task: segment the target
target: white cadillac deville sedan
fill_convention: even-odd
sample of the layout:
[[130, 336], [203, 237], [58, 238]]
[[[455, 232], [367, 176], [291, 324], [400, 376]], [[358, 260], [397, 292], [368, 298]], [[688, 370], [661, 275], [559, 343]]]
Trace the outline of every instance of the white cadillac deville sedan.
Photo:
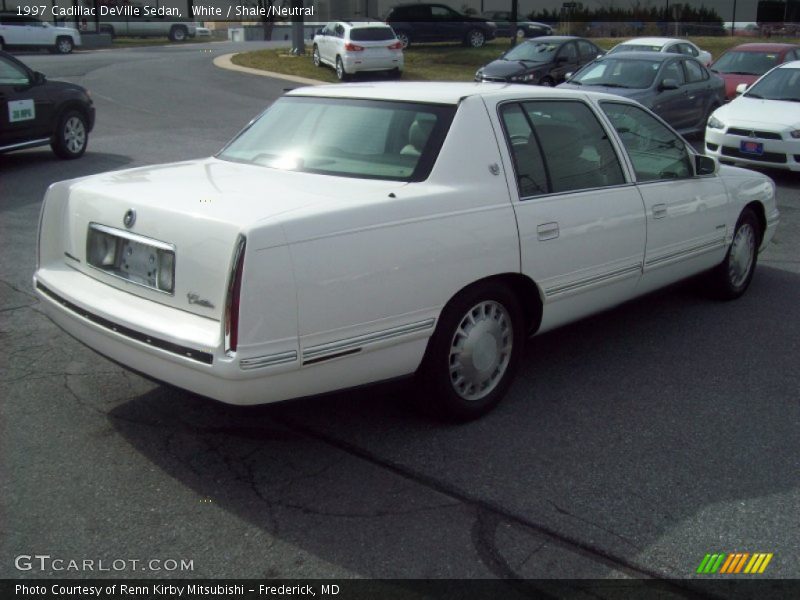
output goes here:
[[705, 270], [721, 297], [733, 299], [747, 290], [759, 252], [771, 240], [778, 222], [774, 185], [767, 176], [733, 167], [718, 167], [713, 158], [696, 154], [682, 138], [642, 106], [619, 97], [582, 91], [495, 84], [386, 83], [299, 88], [280, 98], [213, 158], [109, 173], [56, 183], [47, 192], [41, 214], [38, 262], [33, 284], [49, 316], [62, 328], [93, 349], [134, 370], [197, 393], [234, 404], [258, 404], [320, 393], [416, 373], [432, 407], [453, 420], [475, 418], [492, 408], [508, 389], [527, 338]]

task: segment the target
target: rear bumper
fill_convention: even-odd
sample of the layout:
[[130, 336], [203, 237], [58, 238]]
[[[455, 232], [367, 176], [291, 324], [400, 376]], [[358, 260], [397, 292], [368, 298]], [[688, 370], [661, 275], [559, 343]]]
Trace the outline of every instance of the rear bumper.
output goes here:
[[384, 71], [398, 69], [403, 71], [404, 65], [404, 58], [402, 53], [398, 52], [396, 56], [375, 58], [368, 58], [352, 56], [347, 56], [343, 59], [343, 63], [346, 73], [352, 73], [370, 71]]
[[423, 332], [399, 338], [396, 342], [312, 364], [301, 365], [299, 348], [287, 351], [286, 347], [265, 352], [267, 346], [227, 356], [222, 349], [222, 332], [220, 322], [156, 303], [110, 287], [65, 266], [57, 269], [41, 269], [34, 275], [33, 286], [45, 312], [56, 325], [85, 345], [130, 370], [200, 395], [235, 405], [256, 405], [330, 392], [409, 374], [415, 371], [425, 350], [427, 339]]

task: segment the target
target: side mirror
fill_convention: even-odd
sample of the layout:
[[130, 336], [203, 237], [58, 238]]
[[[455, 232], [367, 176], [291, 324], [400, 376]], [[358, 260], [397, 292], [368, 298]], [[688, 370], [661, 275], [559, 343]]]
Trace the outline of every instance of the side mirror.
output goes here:
[[738, 85], [737, 86], [735, 91], [737, 96], [743, 94], [747, 90], [748, 86], [746, 83], [742, 83]]
[[712, 157], [698, 154], [694, 156], [695, 174], [700, 176], [715, 175], [718, 169], [718, 162]]
[[33, 75], [33, 85], [40, 85], [44, 83], [45, 83], [46, 79], [45, 75], [43, 73], [36, 71]]
[[570, 79], [574, 73], [573, 72], [569, 72], [565, 74], [565, 79]]
[[678, 82], [675, 79], [667, 78], [661, 81], [659, 88], [661, 90], [675, 90], [679, 88]]

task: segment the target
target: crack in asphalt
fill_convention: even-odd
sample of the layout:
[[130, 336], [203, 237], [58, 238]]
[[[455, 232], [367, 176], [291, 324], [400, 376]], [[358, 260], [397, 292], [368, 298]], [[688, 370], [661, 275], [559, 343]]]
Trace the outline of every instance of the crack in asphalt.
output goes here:
[[549, 504], [559, 513], [570, 517], [581, 522], [601, 530], [614, 536], [641, 552], [644, 549], [634, 543], [626, 537], [612, 530], [602, 526], [590, 520], [584, 518], [565, 509], [549, 499], [546, 499]]

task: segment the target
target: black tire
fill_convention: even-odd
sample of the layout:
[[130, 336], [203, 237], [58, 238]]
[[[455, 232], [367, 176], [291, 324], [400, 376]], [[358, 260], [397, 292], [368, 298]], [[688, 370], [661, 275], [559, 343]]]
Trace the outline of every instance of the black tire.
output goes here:
[[412, 42], [411, 37], [409, 33], [404, 31], [400, 31], [395, 34], [399, 42], [400, 41], [403, 46], [403, 49], [406, 49], [410, 47]]
[[170, 30], [169, 35], [169, 39], [174, 42], [184, 42], [188, 37], [188, 30], [183, 26], [173, 26]]
[[58, 121], [58, 125], [51, 144], [51, 148], [56, 155], [63, 159], [76, 159], [83, 155], [88, 144], [89, 133], [87, 120], [84, 114], [77, 110], [72, 109], [67, 111], [61, 115]]
[[74, 48], [74, 43], [71, 37], [65, 36], [61, 36], [56, 39], [54, 48], [54, 52], [60, 54], [68, 54], [72, 52]]
[[336, 57], [335, 69], [337, 78], [341, 81], [347, 81], [349, 77], [344, 68], [343, 63], [340, 56]]
[[555, 86], [555, 82], [551, 77], [547, 76], [540, 80], [539, 85], [546, 87], [553, 87]]
[[464, 44], [465, 45], [472, 48], [480, 48], [484, 46], [486, 42], [485, 34], [482, 30], [478, 29], [470, 29], [465, 37]]
[[321, 67], [321, 60], [318, 47], [316, 44], [313, 47], [312, 56], [313, 64], [317, 67]]
[[516, 296], [505, 284], [486, 280], [467, 288], [450, 301], [443, 311], [428, 347], [418, 375], [424, 393], [420, 400], [425, 408], [441, 418], [452, 421], [468, 421], [480, 417], [495, 407], [508, 390], [521, 359], [525, 338], [524, 315]]
[[712, 290], [715, 296], [722, 300], [733, 300], [743, 295], [751, 283], [756, 267], [759, 249], [763, 235], [758, 219], [751, 208], [745, 208], [738, 219], [731, 244], [722, 263], [715, 268], [710, 274]]

